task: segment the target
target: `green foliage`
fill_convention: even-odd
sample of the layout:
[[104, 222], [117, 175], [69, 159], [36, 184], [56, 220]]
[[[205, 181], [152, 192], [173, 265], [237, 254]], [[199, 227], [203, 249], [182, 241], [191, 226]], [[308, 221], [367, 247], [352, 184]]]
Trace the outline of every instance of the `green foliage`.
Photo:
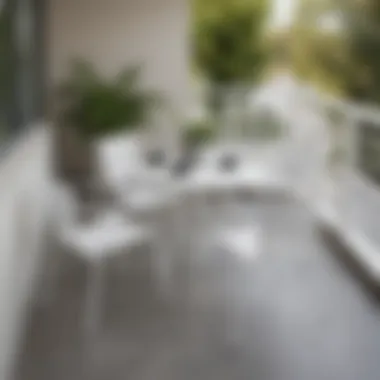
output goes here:
[[[293, 58], [293, 66], [302, 77], [323, 85], [323, 87], [358, 101], [380, 102], [380, 2], [376, 0], [301, 0], [295, 27], [292, 32]], [[332, 33], [321, 29], [316, 22], [332, 12], [338, 13], [342, 29]]]
[[197, 69], [205, 78], [213, 84], [222, 85], [256, 80], [262, 72], [266, 56], [262, 36], [263, 24], [267, 15], [267, 2], [263, 0], [250, 1], [236, 0], [218, 0], [208, 1], [196, 0], [194, 10], [195, 23], [194, 34], [194, 56]]
[[333, 19], [335, 14], [340, 14], [333, 0], [300, 0], [294, 25], [292, 26], [287, 37], [289, 42], [289, 54], [291, 67], [296, 72], [298, 76], [329, 92], [339, 95], [344, 94], [347, 81], [352, 74], [352, 67], [349, 57], [347, 36], [343, 29], [331, 29], [322, 28], [319, 22], [325, 18]]
[[[293, 68], [304, 77], [317, 83], [327, 84], [324, 88], [338, 90], [337, 93], [358, 102], [380, 103], [380, 0], [301, 0], [301, 5], [296, 24], [292, 34], [293, 56]], [[365, 124], [358, 125], [358, 167], [378, 183], [380, 183], [380, 143], [379, 130], [376, 126]], [[348, 158], [347, 126], [346, 117], [336, 110], [332, 109], [326, 111], [330, 124], [330, 135], [333, 145], [329, 157], [330, 165], [334, 168], [339, 168]], [[333, 33], [328, 33], [316, 27], [316, 21], [325, 14], [332, 11], [339, 15], [343, 27], [340, 31]]]
[[184, 142], [186, 147], [191, 149], [196, 148], [207, 143], [213, 138], [215, 131], [215, 127], [212, 122], [208, 120], [201, 121], [191, 122], [185, 127], [184, 137], [183, 135]]
[[76, 60], [72, 65], [69, 77], [59, 88], [59, 95], [63, 107], [62, 118], [65, 123], [78, 129], [85, 137], [94, 138], [122, 131], [135, 129], [142, 126], [148, 117], [150, 109], [158, 98], [141, 90], [138, 85], [140, 70], [136, 67], [125, 69], [114, 78], [106, 79], [99, 75], [91, 64], [81, 60]]
[[340, 2], [340, 7], [345, 18], [347, 29], [350, 56], [349, 58], [355, 70], [348, 79], [346, 91], [350, 97], [356, 100], [380, 103], [380, 53], [380, 4], [378, 0], [363, 0], [359, 3], [352, 0], [348, 0], [344, 2]]
[[[346, 93], [353, 101], [380, 104], [380, 16], [380, 2], [377, 0], [363, 0], [359, 1], [349, 0], [336, 0], [344, 17], [348, 39], [349, 55], [349, 60], [353, 68], [350, 76], [347, 77], [346, 88]], [[363, 172], [378, 184], [380, 184], [380, 138], [378, 126], [371, 123], [362, 123], [358, 124], [358, 166]]]

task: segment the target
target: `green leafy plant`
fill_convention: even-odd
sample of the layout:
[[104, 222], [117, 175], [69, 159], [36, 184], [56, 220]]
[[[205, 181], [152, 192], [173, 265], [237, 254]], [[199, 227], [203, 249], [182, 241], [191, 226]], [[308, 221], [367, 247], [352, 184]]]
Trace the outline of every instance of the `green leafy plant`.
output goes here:
[[235, 0], [231, 1], [222, 1], [206, 2], [199, 0], [195, 5], [195, 18], [194, 45], [195, 61], [200, 72], [213, 83], [220, 85], [241, 82], [258, 78], [261, 73], [266, 56], [263, 48], [262, 31], [267, 14], [267, 1], [248, 2]]
[[186, 148], [191, 149], [195, 149], [207, 143], [213, 138], [215, 129], [212, 122], [207, 120], [208, 121], [201, 121], [191, 122], [186, 126], [184, 134], [184, 143]]
[[78, 60], [72, 64], [68, 79], [59, 87], [59, 95], [62, 107], [61, 115], [64, 123], [75, 127], [84, 136], [88, 138], [95, 138], [127, 130], [133, 130], [143, 126], [149, 115], [149, 111], [159, 99], [155, 94], [141, 90], [138, 84], [140, 71], [138, 67], [127, 68], [111, 79], [102, 77], [89, 62]]
[[196, 70], [210, 85], [207, 102], [210, 109], [215, 115], [220, 115], [226, 103], [225, 94], [231, 86], [249, 85], [261, 79], [264, 67], [267, 60], [267, 52], [263, 34], [264, 26], [268, 13], [268, 1], [264, 0], [251, 1], [239, 0], [195, 0], [194, 5], [193, 53]]

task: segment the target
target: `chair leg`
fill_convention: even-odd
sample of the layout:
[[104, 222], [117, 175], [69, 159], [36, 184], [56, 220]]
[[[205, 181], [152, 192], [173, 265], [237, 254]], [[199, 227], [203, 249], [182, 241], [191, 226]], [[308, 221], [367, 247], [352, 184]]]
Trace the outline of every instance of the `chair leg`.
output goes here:
[[104, 265], [103, 261], [98, 261], [94, 263], [89, 263], [87, 279], [85, 299], [84, 320], [84, 325], [85, 333], [88, 338], [92, 338], [97, 332], [101, 321], [102, 311], [102, 306], [104, 273]]
[[162, 231], [159, 230], [156, 235], [154, 241], [154, 250], [153, 254], [154, 260], [154, 269], [160, 291], [163, 295], [168, 296], [170, 295], [173, 289], [172, 277], [173, 275], [173, 254], [172, 250], [173, 242], [171, 242], [171, 237]]
[[47, 268], [43, 265], [40, 264], [39, 273], [38, 277], [40, 281], [38, 284], [38, 290], [37, 299], [42, 305], [46, 305], [50, 303], [57, 295], [59, 291], [60, 269], [60, 257], [57, 257], [57, 252], [52, 252], [54, 253], [49, 253], [49, 256], [54, 254], [56, 257], [47, 257], [48, 255], [45, 256], [45, 260], [47, 261]]

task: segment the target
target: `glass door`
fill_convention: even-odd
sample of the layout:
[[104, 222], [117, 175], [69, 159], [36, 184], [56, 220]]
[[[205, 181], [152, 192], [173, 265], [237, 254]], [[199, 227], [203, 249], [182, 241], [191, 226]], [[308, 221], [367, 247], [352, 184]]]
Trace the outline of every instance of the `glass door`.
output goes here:
[[0, 144], [9, 138], [17, 131], [31, 124], [42, 115], [43, 107], [43, 78], [44, 74], [43, 57], [43, 28], [44, 22], [43, 17], [44, 5], [42, 0], [0, 0]]

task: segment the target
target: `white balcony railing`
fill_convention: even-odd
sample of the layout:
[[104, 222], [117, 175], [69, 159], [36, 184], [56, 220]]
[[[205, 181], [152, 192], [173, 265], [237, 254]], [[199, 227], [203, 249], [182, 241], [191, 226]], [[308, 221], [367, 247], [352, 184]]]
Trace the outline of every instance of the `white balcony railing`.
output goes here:
[[325, 164], [326, 169], [323, 175], [324, 190], [319, 194], [321, 201], [338, 222], [340, 226], [351, 234], [357, 234], [367, 242], [373, 248], [372, 252], [378, 252], [380, 259], [380, 108], [343, 102], [335, 99], [314, 96], [312, 100], [319, 110], [326, 115], [325, 120], [329, 136], [329, 153], [326, 157]]

